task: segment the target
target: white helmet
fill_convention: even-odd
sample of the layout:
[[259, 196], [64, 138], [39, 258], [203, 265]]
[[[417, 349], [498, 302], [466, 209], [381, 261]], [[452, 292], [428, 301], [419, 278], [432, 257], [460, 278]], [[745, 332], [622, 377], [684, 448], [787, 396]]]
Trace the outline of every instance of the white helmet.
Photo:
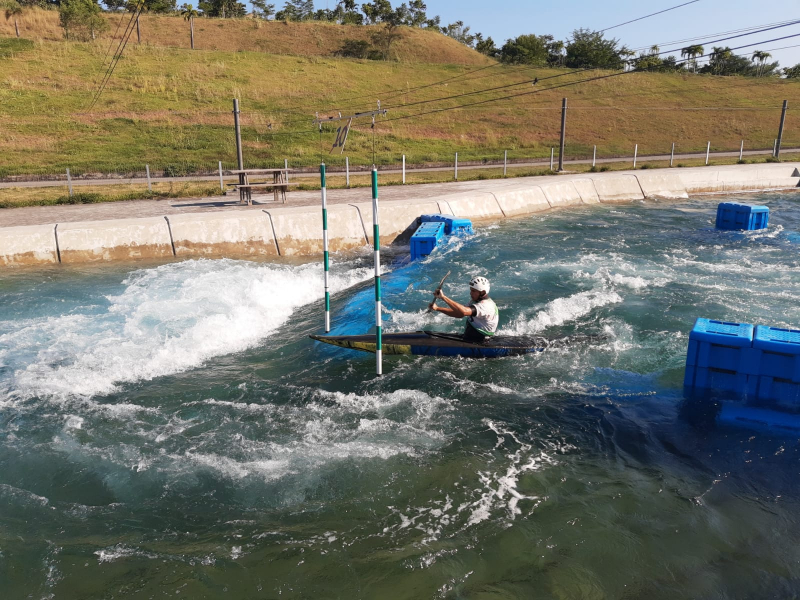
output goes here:
[[484, 292], [488, 294], [490, 290], [490, 284], [488, 280], [484, 277], [480, 276], [476, 276], [471, 279], [469, 283], [469, 287], [476, 290], [480, 292]]

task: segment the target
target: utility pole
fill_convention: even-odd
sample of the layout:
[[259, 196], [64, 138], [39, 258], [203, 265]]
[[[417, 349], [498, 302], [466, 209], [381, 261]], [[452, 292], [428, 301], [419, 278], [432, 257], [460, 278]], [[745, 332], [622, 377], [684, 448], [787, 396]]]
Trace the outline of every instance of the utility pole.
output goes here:
[[137, 40], [137, 44], [141, 44], [140, 26], [139, 21], [139, 16], [138, 14], [136, 20]]
[[567, 98], [563, 98], [562, 103], [561, 131], [560, 140], [559, 165], [558, 171], [561, 172], [565, 169], [563, 169], [565, 142], [566, 119], [567, 109]]
[[780, 123], [777, 141], [775, 149], [775, 159], [779, 158], [780, 154], [783, 133], [785, 122], [785, 118], [788, 106], [788, 101], [784, 100], [782, 109], [782, 113]]
[[[239, 172], [238, 175], [238, 179], [239, 185], [244, 185], [246, 182], [246, 175], [242, 172], [244, 168], [243, 163], [240, 123], [239, 117], [240, 113], [239, 108], [239, 103], [238, 99], [233, 99], [233, 112], [234, 116], [235, 132], [237, 155], [237, 163]], [[251, 188], [247, 188], [248, 192]]]

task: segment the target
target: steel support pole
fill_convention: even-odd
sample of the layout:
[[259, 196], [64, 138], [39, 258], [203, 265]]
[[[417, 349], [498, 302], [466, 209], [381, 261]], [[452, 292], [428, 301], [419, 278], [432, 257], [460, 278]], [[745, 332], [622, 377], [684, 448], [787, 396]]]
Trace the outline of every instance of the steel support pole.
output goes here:
[[745, 141], [741, 140], [740, 148], [739, 161], [741, 162], [743, 159], [743, 146], [744, 142]]
[[563, 98], [562, 101], [561, 132], [560, 136], [559, 157], [559, 172], [563, 171], [565, 143], [566, 120], [567, 108], [567, 98]]
[[633, 161], [633, 167], [635, 170], [636, 166], [638, 151], [638, 144], [636, 144], [635, 147]]
[[70, 171], [68, 167], [66, 170], [66, 174], [68, 183], [69, 195], [70, 197], [73, 196], [73, 190]]
[[553, 171], [554, 161], [554, 149], [555, 148], [551, 147], [550, 166], [550, 170]]
[[220, 184], [220, 188], [223, 193], [225, 191], [223, 177], [222, 161], [218, 161], [219, 176]]
[[596, 165], [596, 145], [594, 145], [593, 150], [593, 154], [592, 167], [593, 169]]
[[346, 157], [346, 186], [349, 190], [350, 186], [350, 182], [349, 161], [349, 157]]
[[504, 153], [503, 175], [503, 177], [506, 177], [507, 175], [507, 150], [505, 150]]
[[456, 151], [455, 155], [454, 170], [454, 180], [458, 180], [458, 154]]
[[706, 156], [705, 165], [708, 165], [709, 163], [710, 151], [710, 140], [707, 144], [707, 151]]
[[376, 375], [382, 375], [382, 326], [381, 303], [381, 278], [380, 255], [379, 214], [378, 203], [378, 187], [377, 170], [373, 164], [372, 175], [372, 202], [373, 224], [375, 286], [375, 314], [376, 336]]
[[[242, 170], [244, 168], [243, 163], [243, 159], [241, 137], [240, 121], [239, 117], [240, 113], [238, 99], [233, 99], [233, 112], [234, 116], [235, 132], [237, 156], [237, 160], [238, 170]], [[240, 173], [240, 183], [244, 183], [242, 179], [243, 175]]]
[[673, 167], [674, 158], [675, 144], [673, 141], [672, 145], [670, 163], [670, 167]]
[[775, 158], [779, 158], [780, 156], [781, 147], [786, 115], [788, 106], [788, 101], [784, 99], [783, 104], [782, 111], [779, 129], [778, 136], [776, 143]]
[[329, 279], [329, 249], [328, 230], [327, 207], [326, 176], [326, 168], [323, 162], [320, 166], [321, 188], [322, 216], [323, 232], [323, 249], [324, 271], [324, 299], [325, 321], [325, 332], [330, 333], [330, 302]]
[[405, 155], [402, 155], [402, 184], [406, 185], [406, 159]]
[[149, 165], [146, 164], [146, 173], [148, 189], [149, 192], [152, 192], [151, 178], [150, 173]]

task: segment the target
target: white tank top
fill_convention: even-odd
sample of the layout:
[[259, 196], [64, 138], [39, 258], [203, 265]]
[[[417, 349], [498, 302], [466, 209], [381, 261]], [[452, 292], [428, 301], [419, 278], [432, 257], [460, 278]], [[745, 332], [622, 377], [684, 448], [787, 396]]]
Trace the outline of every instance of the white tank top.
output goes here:
[[476, 315], [468, 317], [468, 322], [477, 330], [485, 335], [491, 336], [496, 332], [499, 322], [499, 312], [497, 307], [493, 300], [487, 297], [472, 305], [476, 310]]

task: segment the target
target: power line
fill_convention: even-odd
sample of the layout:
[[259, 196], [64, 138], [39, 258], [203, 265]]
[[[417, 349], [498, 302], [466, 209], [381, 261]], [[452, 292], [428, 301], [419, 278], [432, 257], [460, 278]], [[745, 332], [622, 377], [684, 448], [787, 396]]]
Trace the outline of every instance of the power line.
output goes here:
[[692, 0], [679, 5], [678, 5], [653, 13], [634, 19], [627, 21], [623, 23], [599, 30], [600, 33], [626, 25], [632, 23], [639, 21], [661, 14], [695, 3], [701, 0]]
[[[635, 69], [630, 71], [615, 73], [549, 87], [522, 93], [496, 98], [484, 100], [454, 107], [435, 109], [430, 111], [386, 119], [384, 123], [432, 114], [461, 109], [468, 107], [481, 105], [511, 99], [575, 85], [627, 75], [633, 73], [647, 71], [652, 69], [652, 66], [645, 69]], [[793, 34], [793, 35], [741, 46], [730, 50], [737, 50], [743, 48], [788, 38], [800, 36], [800, 34]], [[701, 58], [712, 55], [708, 54], [697, 58]], [[678, 62], [688, 62], [688, 58], [687, 60]]]
[[133, 12], [127, 28], [123, 34], [123, 38], [120, 42], [121, 47], [112, 59], [112, 61], [101, 84], [90, 105], [89, 109], [93, 108], [100, 96], [104, 90], [106, 85], [113, 73], [121, 57], [133, 31], [132, 25], [135, 20], [141, 13], [144, 7], [144, 2], [140, 1]]
[[[740, 33], [778, 25], [783, 25], [795, 22], [794, 20], [787, 20], [783, 21], [751, 26], [744, 28], [721, 32], [703, 35], [696, 37], [660, 42], [654, 45], [662, 46], [702, 40], [706, 38], [721, 35], [726, 35]], [[646, 46], [632, 48], [632, 50], [643, 50], [652, 47], [652, 45]]]

